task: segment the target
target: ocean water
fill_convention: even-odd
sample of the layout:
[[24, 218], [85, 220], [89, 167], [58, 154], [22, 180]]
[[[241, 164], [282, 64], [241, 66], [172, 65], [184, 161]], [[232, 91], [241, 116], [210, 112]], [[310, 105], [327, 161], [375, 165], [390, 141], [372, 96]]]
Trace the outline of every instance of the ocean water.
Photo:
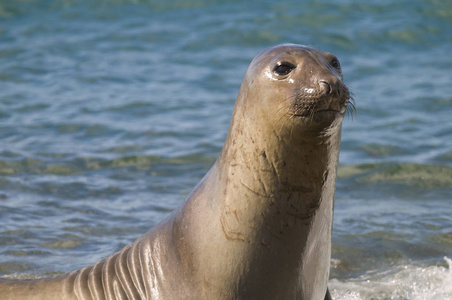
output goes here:
[[338, 55], [343, 68], [345, 80], [354, 94], [357, 113], [344, 121], [336, 194], [330, 286], [334, 299], [452, 299], [452, 2], [448, 0], [359, 1], [355, 0], [292, 1], [136, 0], [54, 0], [0, 1], [0, 276], [25, 278], [38, 277], [69, 271], [91, 264], [113, 253], [143, 234], [177, 207], [214, 162], [222, 147], [241, 80], [251, 59], [266, 47], [287, 42], [309, 45]]

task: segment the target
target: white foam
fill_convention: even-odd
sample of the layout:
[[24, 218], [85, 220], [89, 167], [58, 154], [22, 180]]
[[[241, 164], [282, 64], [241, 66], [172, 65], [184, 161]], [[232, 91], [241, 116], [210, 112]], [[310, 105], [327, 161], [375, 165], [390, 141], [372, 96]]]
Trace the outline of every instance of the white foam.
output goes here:
[[44, 274], [26, 273], [12, 273], [14, 274], [3, 275], [5, 276], [0, 276], [0, 278], [6, 279], [19, 280], [24, 280], [45, 278], [54, 277], [65, 273], [52, 274], [48, 274], [42, 275]]
[[333, 299], [338, 300], [359, 300], [370, 299], [374, 300], [383, 299], [389, 299], [400, 300], [404, 299], [417, 300], [443, 300], [452, 299], [452, 259], [445, 257], [444, 258], [448, 265], [448, 268], [441, 266], [435, 266], [423, 267], [408, 265], [397, 267], [389, 271], [379, 272], [370, 272], [358, 278], [345, 281], [334, 280], [330, 280], [329, 286]]

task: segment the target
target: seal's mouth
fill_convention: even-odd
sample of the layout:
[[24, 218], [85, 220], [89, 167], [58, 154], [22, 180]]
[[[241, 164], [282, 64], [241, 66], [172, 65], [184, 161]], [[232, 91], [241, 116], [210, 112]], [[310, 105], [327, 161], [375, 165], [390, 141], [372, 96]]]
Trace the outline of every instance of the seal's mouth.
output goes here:
[[300, 117], [304, 118], [308, 117], [312, 117], [315, 115], [323, 115], [325, 114], [341, 116], [345, 115], [349, 101], [345, 96], [343, 100], [342, 97], [340, 99], [334, 98], [324, 99], [320, 98], [313, 101], [313, 99], [309, 99], [308, 101], [303, 101], [303, 99], [296, 99], [298, 100], [295, 105], [294, 103], [292, 117]]
[[303, 113], [295, 113], [294, 112], [293, 117], [309, 117], [316, 114], [343, 114], [346, 112], [333, 109], [324, 109], [322, 110], [310, 111]]
[[343, 114], [345, 113], [345, 109], [342, 111], [334, 109], [325, 109], [323, 110], [318, 110], [313, 113], [316, 114], [327, 113], [336, 114]]
[[[330, 90], [314, 89], [307, 89], [305, 88], [298, 92], [292, 100], [292, 117], [313, 119], [314, 117], [328, 117], [326, 118], [335, 117], [343, 117], [348, 112], [354, 112], [353, 100], [346, 86], [342, 84], [336, 88], [334, 92]], [[306, 90], [312, 91], [306, 94]]]

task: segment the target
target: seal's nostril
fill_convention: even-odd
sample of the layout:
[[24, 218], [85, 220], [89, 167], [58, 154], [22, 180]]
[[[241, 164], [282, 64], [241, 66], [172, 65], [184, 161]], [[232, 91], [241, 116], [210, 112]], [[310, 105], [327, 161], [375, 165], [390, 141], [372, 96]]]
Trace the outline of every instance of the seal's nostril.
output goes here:
[[331, 87], [329, 83], [325, 81], [320, 81], [319, 84], [320, 84], [320, 88], [325, 94], [329, 94], [331, 91]]

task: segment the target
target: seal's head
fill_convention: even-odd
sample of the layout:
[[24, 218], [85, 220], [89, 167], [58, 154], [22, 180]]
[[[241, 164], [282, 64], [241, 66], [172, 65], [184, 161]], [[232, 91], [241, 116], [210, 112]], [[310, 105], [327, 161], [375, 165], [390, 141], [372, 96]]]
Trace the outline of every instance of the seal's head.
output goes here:
[[247, 71], [239, 95], [236, 107], [237, 113], [243, 117], [252, 119], [258, 123], [262, 120], [266, 121], [258, 125], [271, 124], [277, 124], [281, 132], [288, 128], [292, 135], [295, 126], [305, 134], [309, 132], [315, 134], [326, 134], [330, 131], [340, 126], [350, 99], [350, 93], [344, 83], [340, 64], [338, 59], [332, 54], [320, 51], [306, 46], [290, 44], [283, 44], [265, 50], [254, 59]]

